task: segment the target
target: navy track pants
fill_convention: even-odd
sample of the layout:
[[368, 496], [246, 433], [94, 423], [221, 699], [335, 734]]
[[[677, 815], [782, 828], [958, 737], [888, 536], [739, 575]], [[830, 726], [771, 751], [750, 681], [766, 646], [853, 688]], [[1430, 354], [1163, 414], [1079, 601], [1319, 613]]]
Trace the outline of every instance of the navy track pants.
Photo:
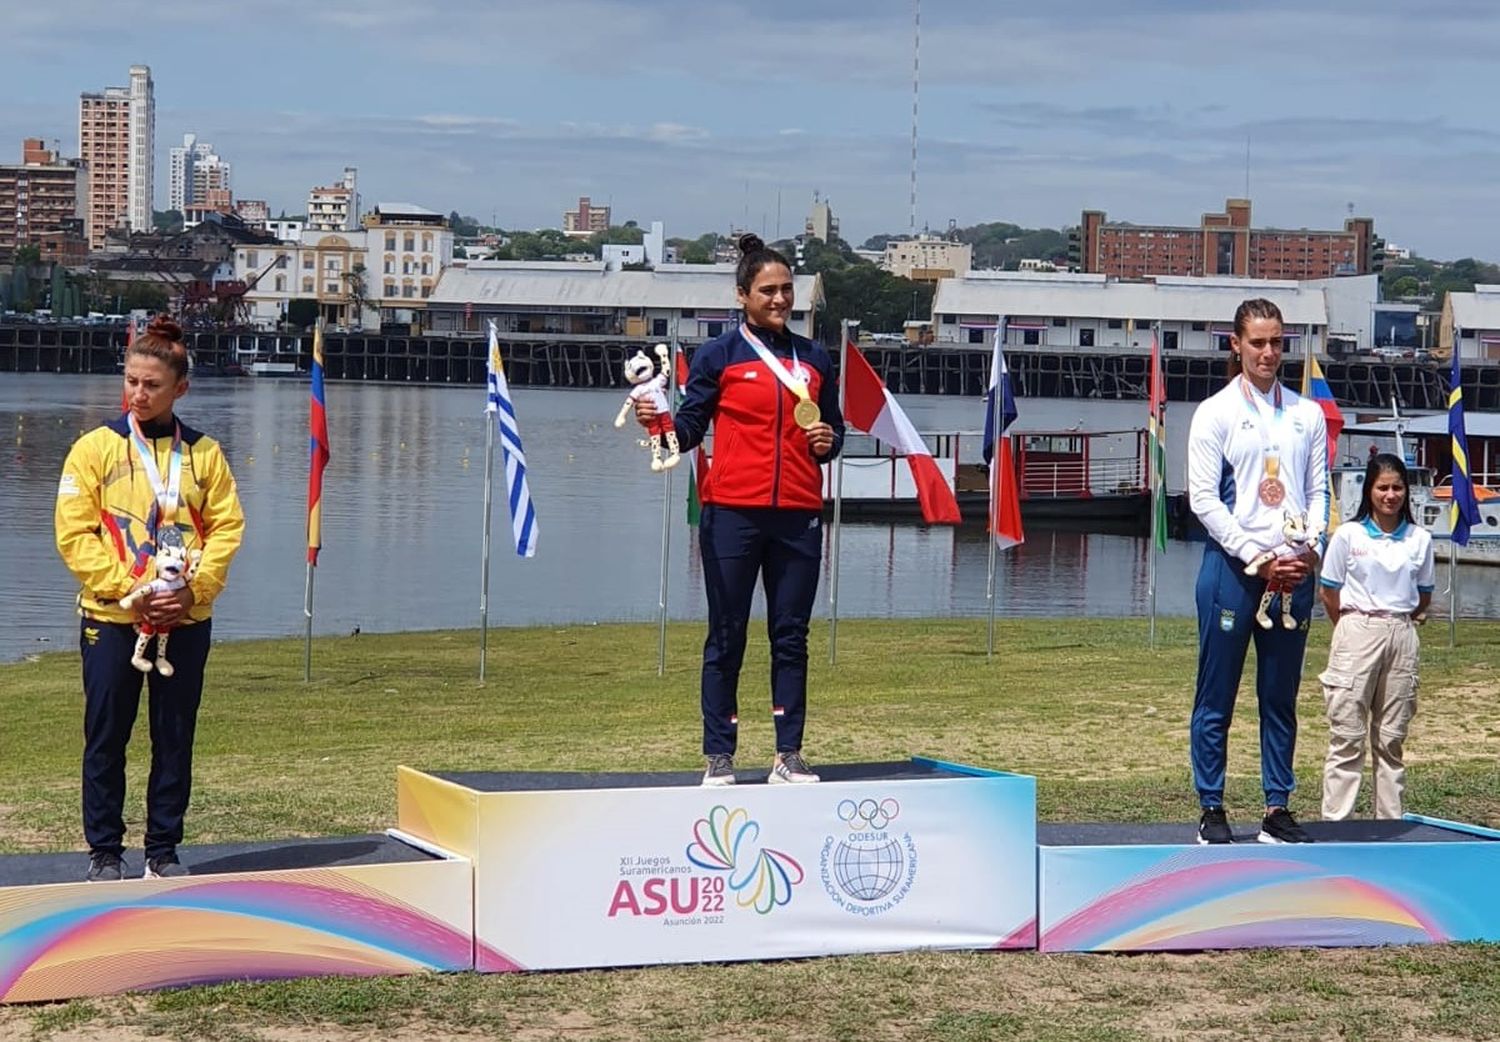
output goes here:
[[1292, 592], [1292, 610], [1299, 627], [1288, 631], [1281, 626], [1279, 605], [1273, 602], [1270, 611], [1275, 627], [1260, 629], [1254, 617], [1267, 583], [1244, 573], [1244, 563], [1209, 540], [1195, 587], [1200, 647], [1195, 698], [1190, 729], [1191, 764], [1201, 807], [1222, 807], [1227, 753], [1227, 738], [1248, 647], [1253, 637], [1257, 659], [1256, 687], [1259, 711], [1262, 782], [1267, 806], [1285, 806], [1296, 785], [1292, 764], [1297, 731], [1296, 702], [1314, 594], [1314, 580], [1311, 575]]
[[734, 754], [737, 734], [737, 693], [755, 584], [758, 576], [765, 590], [768, 632], [771, 648], [771, 700], [778, 753], [801, 749], [806, 711], [807, 635], [818, 583], [822, 545], [821, 517], [816, 511], [734, 508], [710, 504], [704, 507], [700, 519], [700, 542], [708, 606], [708, 632], [704, 647], [701, 686], [704, 754]]
[[[132, 625], [83, 619], [80, 627], [80, 642], [85, 699], [82, 804], [85, 837], [92, 852], [123, 853], [126, 750], [138, 712], [143, 679], [149, 683], [148, 717], [151, 743], [151, 765], [147, 784], [145, 850], [147, 859], [173, 852], [182, 839], [184, 815], [189, 804], [194, 737], [205, 668], [211, 641], [211, 619], [172, 629], [167, 652], [175, 673], [169, 679], [154, 671], [143, 675], [130, 664], [137, 635]], [[146, 651], [154, 659], [154, 643]]]

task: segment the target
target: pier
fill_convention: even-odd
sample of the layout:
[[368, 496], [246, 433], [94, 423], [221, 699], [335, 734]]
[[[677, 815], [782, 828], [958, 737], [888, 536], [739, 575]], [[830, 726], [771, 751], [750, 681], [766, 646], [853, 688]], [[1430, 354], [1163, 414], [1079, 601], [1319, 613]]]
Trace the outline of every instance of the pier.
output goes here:
[[[325, 335], [325, 368], [329, 380], [483, 385], [488, 343], [478, 335], [408, 335], [355, 333]], [[1010, 347], [1005, 356], [1021, 396], [1116, 400], [1145, 400], [1149, 354], [1143, 350], [1099, 349], [1033, 349]], [[656, 341], [647, 338], [510, 333], [501, 342], [510, 384], [521, 387], [625, 388], [621, 367], [626, 358]], [[108, 373], [117, 371], [126, 339], [122, 326], [21, 323], [0, 325], [0, 372]], [[988, 380], [992, 348], [985, 345], [880, 345], [860, 348], [894, 393], [982, 396]], [[1449, 367], [1443, 363], [1375, 359], [1365, 356], [1325, 362], [1325, 375], [1341, 405], [1385, 411], [1395, 395], [1407, 409], [1440, 410], [1446, 406]], [[185, 334], [197, 376], [234, 374], [254, 361], [291, 361], [304, 372], [311, 366], [311, 335], [211, 330]], [[1199, 402], [1224, 385], [1227, 361], [1224, 352], [1164, 352], [1168, 396], [1170, 401]], [[1475, 362], [1462, 367], [1467, 406], [1478, 411], [1500, 411], [1500, 366]], [[1302, 359], [1288, 355], [1283, 367], [1284, 382], [1295, 388], [1301, 383]]]

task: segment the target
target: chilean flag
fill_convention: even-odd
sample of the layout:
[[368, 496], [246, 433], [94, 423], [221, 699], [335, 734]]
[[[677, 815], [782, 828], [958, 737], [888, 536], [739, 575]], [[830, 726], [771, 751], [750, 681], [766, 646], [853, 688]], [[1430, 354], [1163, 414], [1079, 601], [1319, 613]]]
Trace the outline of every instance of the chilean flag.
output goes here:
[[906, 458], [911, 471], [924, 521], [929, 524], [959, 524], [961, 517], [953, 490], [939, 469], [928, 448], [894, 397], [856, 346], [851, 342], [847, 347], [847, 369], [845, 373], [845, 418], [852, 426], [890, 445]]
[[1005, 433], [1018, 417], [1010, 376], [1002, 349], [1007, 325], [1003, 315], [997, 323], [987, 395], [983, 448], [983, 458], [991, 464], [989, 527], [999, 549], [1006, 549], [1024, 542], [1024, 533], [1020, 509], [1019, 490], [1009, 438]]

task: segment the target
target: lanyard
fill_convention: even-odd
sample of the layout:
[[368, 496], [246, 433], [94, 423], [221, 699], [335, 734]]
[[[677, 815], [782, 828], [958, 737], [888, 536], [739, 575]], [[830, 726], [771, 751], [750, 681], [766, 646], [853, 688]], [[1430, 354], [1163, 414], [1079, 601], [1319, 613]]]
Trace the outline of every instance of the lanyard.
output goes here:
[[[1248, 380], [1242, 375], [1240, 389], [1247, 406], [1253, 414], [1262, 448], [1263, 456], [1270, 460], [1279, 458], [1280, 445], [1269, 434], [1260, 404]], [[1278, 380], [1273, 386], [1273, 429], [1280, 426], [1283, 414], [1282, 387]]]
[[[747, 324], [742, 323], [740, 330], [741, 334], [781, 383], [802, 401], [811, 401], [805, 378], [799, 380], [788, 371], [783, 363], [756, 336]], [[795, 343], [792, 344], [791, 353], [794, 369], [801, 371], [802, 367], [796, 352]]]
[[153, 492], [157, 507], [157, 524], [149, 526], [152, 539], [156, 538], [157, 529], [162, 523], [170, 527], [174, 524], [175, 514], [179, 499], [182, 463], [181, 427], [175, 420], [173, 438], [169, 460], [167, 481], [163, 483], [151, 446], [147, 443], [136, 416], [132, 412], [129, 416], [132, 441], [140, 458]]

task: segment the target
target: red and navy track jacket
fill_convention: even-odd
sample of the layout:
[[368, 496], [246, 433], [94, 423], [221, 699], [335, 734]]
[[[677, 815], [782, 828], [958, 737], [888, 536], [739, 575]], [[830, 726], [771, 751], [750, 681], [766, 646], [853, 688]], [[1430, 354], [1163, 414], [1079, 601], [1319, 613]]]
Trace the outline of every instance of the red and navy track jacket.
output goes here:
[[791, 370], [793, 348], [800, 364], [808, 371], [810, 396], [818, 403], [822, 420], [833, 428], [835, 442], [826, 457], [814, 457], [804, 431], [796, 425], [792, 413], [798, 397], [775, 376], [736, 327], [699, 347], [693, 356], [685, 390], [685, 400], [674, 416], [680, 446], [684, 451], [700, 444], [712, 420], [714, 439], [712, 464], [699, 490], [702, 503], [726, 506], [821, 510], [823, 503], [821, 464], [839, 455], [845, 432], [831, 356], [822, 346], [790, 332], [776, 333], [756, 328], [755, 335]]

